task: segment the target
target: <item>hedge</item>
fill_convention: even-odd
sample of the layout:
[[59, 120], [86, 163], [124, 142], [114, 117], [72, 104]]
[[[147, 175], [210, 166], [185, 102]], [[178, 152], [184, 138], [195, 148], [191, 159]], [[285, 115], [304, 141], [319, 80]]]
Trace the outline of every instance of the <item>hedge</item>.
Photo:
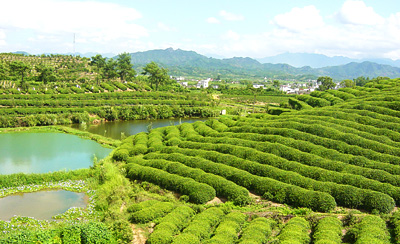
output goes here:
[[231, 201], [236, 205], [245, 205], [251, 202], [251, 198], [250, 198], [249, 193], [245, 188], [238, 185], [220, 176], [204, 172], [204, 171], [200, 169], [196, 169], [186, 166], [181, 163], [168, 161], [164, 159], [152, 159], [146, 155], [145, 160], [138, 158], [132, 158], [127, 162], [133, 162], [145, 166], [161, 169], [169, 173], [179, 175], [185, 177], [191, 178], [198, 182], [204, 183], [214, 188], [217, 196], [224, 197]]
[[152, 221], [156, 219], [164, 216], [170, 212], [174, 209], [174, 204], [167, 202], [159, 202], [149, 207], [144, 208], [138, 211], [132, 213], [129, 217], [130, 222], [135, 223], [146, 223]]
[[307, 244], [309, 243], [311, 238], [310, 237], [308, 233], [309, 232], [311, 228], [309, 223], [303, 218], [299, 217], [295, 217], [288, 221], [288, 222], [283, 228], [279, 234], [278, 237], [279, 241], [280, 239], [280, 244]]
[[342, 222], [336, 217], [326, 217], [322, 219], [318, 222], [318, 223], [314, 230], [313, 238], [315, 244], [323, 244], [327, 243], [336, 244], [341, 244], [342, 242], [342, 227], [343, 229]]
[[190, 238], [197, 241], [193, 243], [199, 243], [200, 241], [204, 242], [205, 240], [209, 239], [214, 229], [219, 223], [222, 219], [225, 213], [221, 209], [214, 207], [207, 209], [199, 214], [197, 214], [189, 224], [183, 231], [182, 234], [175, 237], [173, 243], [185, 243], [181, 241], [184, 239], [186, 240]]
[[189, 220], [196, 214], [190, 207], [186, 206], [180, 206], [174, 209], [174, 210], [158, 221], [157, 225], [155, 226], [154, 230], [150, 235], [146, 243], [151, 244], [167, 244], [172, 242], [173, 236], [177, 234], [187, 225]]
[[205, 158], [213, 156], [217, 157], [220, 155], [209, 151], [185, 149], [174, 147], [166, 147], [162, 152], [168, 154], [149, 154], [145, 157], [158, 157], [173, 161], [178, 161], [192, 167], [200, 168], [209, 173], [219, 175], [245, 188], [269, 199], [282, 203], [286, 203], [291, 205], [311, 208], [317, 211], [322, 211], [324, 212], [332, 210], [336, 205], [333, 197], [326, 193], [308, 190], [300, 187], [288, 184], [265, 177], [258, 176], [237, 168], [210, 161]]
[[175, 191], [185, 195], [189, 195], [189, 200], [194, 203], [203, 204], [213, 199], [216, 195], [215, 189], [206, 184], [197, 182], [190, 178], [180, 176], [168, 173], [162, 170], [131, 163], [126, 165], [127, 171], [127, 177], [132, 180], [141, 180], [150, 182], [158, 185], [169, 190]]
[[[395, 201], [389, 196], [383, 193], [354, 187], [349, 185], [342, 185], [331, 182], [321, 182], [302, 176], [297, 173], [276, 168], [267, 164], [274, 164], [279, 163], [286, 164], [290, 161], [280, 159], [273, 155], [266, 154], [253, 149], [225, 144], [198, 143], [196, 142], [182, 141], [178, 146], [185, 148], [195, 149], [199, 151], [197, 155], [202, 155], [202, 157], [221, 163], [227, 164], [248, 171], [253, 174], [261, 176], [267, 176], [286, 183], [299, 186], [308, 189], [310, 188], [319, 191], [325, 192], [333, 196], [339, 205], [354, 208], [361, 208], [371, 211], [375, 209], [381, 212], [386, 213], [390, 212], [395, 206]], [[206, 150], [205, 153], [199, 154], [201, 150]], [[237, 159], [242, 158], [247, 160]]]
[[263, 218], [262, 216], [251, 221], [247, 227], [243, 229], [239, 241], [240, 244], [265, 244], [272, 233], [272, 228], [277, 224], [271, 219]]
[[350, 230], [351, 234], [355, 240], [355, 244], [372, 244], [370, 243], [379, 244], [390, 244], [390, 236], [387, 230], [385, 221], [378, 216], [372, 215], [368, 215], [363, 218], [362, 221]]

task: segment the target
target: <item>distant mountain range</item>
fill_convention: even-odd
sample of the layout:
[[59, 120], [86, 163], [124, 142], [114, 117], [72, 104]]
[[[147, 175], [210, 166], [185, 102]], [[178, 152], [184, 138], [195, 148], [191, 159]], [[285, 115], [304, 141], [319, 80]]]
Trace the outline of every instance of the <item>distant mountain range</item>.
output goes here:
[[329, 66], [333, 66], [344, 65], [353, 62], [361, 63], [366, 61], [369, 62], [373, 62], [378, 64], [382, 64], [389, 65], [396, 67], [400, 67], [400, 60], [382, 59], [352, 59], [347, 57], [339, 56], [329, 57], [325, 55], [320, 54], [300, 53], [285, 53], [274, 56], [262, 58], [257, 60], [262, 63], [274, 63], [272, 64], [283, 63], [288, 64], [292, 66], [297, 67], [309, 66], [313, 68], [320, 68]]
[[[386, 76], [392, 78], [400, 77], [400, 68], [391, 66], [386, 64], [380, 64], [370, 61], [354, 62], [350, 59], [343, 57], [330, 58], [324, 55], [312, 54], [303, 56], [315, 57], [317, 61], [311, 61], [317, 63], [322, 63], [322, 60], [328, 60], [332, 59], [331, 62], [341, 62], [346, 64], [315, 68], [308, 66], [297, 67], [284, 63], [262, 63], [254, 59], [250, 58], [237, 57], [225, 59], [208, 58], [193, 51], [184, 51], [186, 50], [168, 48], [163, 50], [153, 50], [142, 52], [131, 53], [132, 63], [138, 68], [144, 67], [148, 63], [153, 61], [169, 69], [171, 75], [178, 76], [192, 76], [215, 77], [220, 74], [222, 78], [262, 78], [264, 77], [276, 79], [286, 79], [290, 78], [301, 79], [314, 79], [320, 76], [329, 76], [336, 80], [351, 79], [361, 76], [369, 77]], [[300, 57], [298, 62], [300, 63]]]
[[[365, 60], [356, 60], [345, 57], [328, 57], [324, 55], [316, 54], [304, 54], [299, 53], [295, 54], [288, 53], [257, 60], [250, 58], [236, 57], [232, 58], [220, 59], [205, 56], [192, 51], [188, 51], [177, 49], [168, 48], [162, 49], [131, 53], [132, 62], [136, 70], [140, 73], [145, 65], [153, 61], [163, 67], [168, 68], [170, 75], [177, 76], [182, 76], [194, 78], [205, 78], [209, 77], [214, 78], [219, 76], [224, 79], [262, 79], [266, 77], [269, 79], [291, 79], [302, 80], [315, 79], [320, 76], [329, 76], [337, 81], [345, 79], [353, 79], [361, 76], [373, 78], [374, 77], [383, 76], [394, 78], [400, 77], [400, 60], [393, 61], [389, 59]], [[96, 55], [97, 53], [78, 54], [80, 57], [91, 57]], [[101, 54], [105, 57], [117, 57], [112, 54]], [[25, 52], [17, 52], [23, 54], [28, 54]]]

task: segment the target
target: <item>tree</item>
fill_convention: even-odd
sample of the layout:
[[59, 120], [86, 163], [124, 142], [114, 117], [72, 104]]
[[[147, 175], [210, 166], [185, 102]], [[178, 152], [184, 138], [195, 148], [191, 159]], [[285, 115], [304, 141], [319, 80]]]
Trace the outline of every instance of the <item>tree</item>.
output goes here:
[[154, 83], [156, 86], [156, 90], [158, 90], [159, 85], [161, 85], [165, 84], [169, 81], [169, 77], [167, 73], [169, 71], [168, 70], [164, 68], [160, 68], [154, 61], [145, 66], [143, 69], [144, 71], [141, 73], [144, 75], [149, 75], [149, 77], [148, 78], [151, 85], [151, 87]]
[[8, 71], [6, 64], [4, 62], [0, 62], [0, 80], [5, 80], [7, 79], [7, 75]]
[[317, 82], [321, 83], [321, 84], [318, 89], [318, 90], [323, 91], [335, 88], [336, 84], [333, 82], [332, 78], [328, 76], [323, 76], [325, 77], [319, 77], [317, 80]]
[[279, 89], [280, 85], [280, 84], [279, 80], [274, 80], [273, 82], [273, 86], [275, 89]]
[[98, 54], [95, 56], [91, 57], [91, 62], [89, 63], [93, 66], [96, 66], [98, 69], [99, 70], [103, 69], [106, 65], [106, 58], [103, 58], [102, 55]]
[[109, 80], [114, 78], [118, 76], [117, 69], [117, 62], [111, 58], [112, 59], [108, 59], [103, 69], [104, 77]]
[[136, 73], [131, 62], [131, 57], [129, 53], [121, 53], [123, 54], [119, 54], [117, 60], [117, 73], [119, 74], [121, 81], [129, 80], [130, 81], [133, 79], [136, 74]]
[[49, 83], [50, 82], [55, 82], [57, 79], [56, 75], [54, 73], [54, 68], [49, 66], [47, 66], [41, 63], [35, 66], [36, 71], [40, 74], [37, 76], [37, 80], [41, 81], [45, 84]]
[[21, 78], [21, 84], [25, 83], [24, 82], [24, 77], [30, 72], [31, 68], [29, 65], [21, 61], [14, 61], [10, 63], [10, 68], [11, 72], [15, 74], [15, 75], [19, 75]]
[[340, 84], [341, 87], [347, 87], [351, 88], [356, 86], [355, 82], [349, 79], [346, 79], [340, 82]]
[[361, 76], [355, 79], [352, 80], [354, 81], [356, 86], [363, 86], [367, 83], [369, 82], [369, 77], [365, 78], [364, 76]]

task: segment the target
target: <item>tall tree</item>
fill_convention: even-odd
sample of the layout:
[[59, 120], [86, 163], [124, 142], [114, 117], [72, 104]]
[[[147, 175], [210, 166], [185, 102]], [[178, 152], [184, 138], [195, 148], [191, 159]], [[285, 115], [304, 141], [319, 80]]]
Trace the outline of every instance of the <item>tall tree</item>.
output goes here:
[[341, 87], [347, 87], [351, 88], [356, 86], [355, 82], [349, 79], [346, 79], [340, 82], [340, 84]]
[[7, 79], [8, 69], [7, 64], [6, 66], [5, 62], [0, 62], [0, 80], [5, 80]]
[[117, 69], [117, 62], [111, 58], [112, 59], [108, 59], [103, 69], [104, 77], [109, 80], [117, 77], [118, 76]]
[[21, 77], [21, 83], [24, 83], [24, 77], [30, 72], [31, 68], [29, 65], [21, 61], [14, 61], [10, 63], [10, 69], [12, 73]]
[[333, 81], [331, 77], [327, 76], [322, 76], [324, 77], [319, 77], [317, 80], [317, 82], [321, 83], [321, 84], [318, 89], [318, 90], [323, 91], [335, 88], [336, 84]]
[[148, 75], [150, 76], [148, 78], [151, 85], [155, 84], [156, 86], [156, 90], [158, 90], [159, 85], [161, 85], [165, 84], [169, 81], [168, 70], [164, 68], [160, 68], [154, 61], [152, 62], [147, 64], [143, 69], [144, 70], [141, 74]]
[[91, 56], [91, 60], [90, 64], [93, 66], [95, 66], [100, 70], [104, 68], [106, 64], [106, 58], [103, 58], [102, 55], [98, 54], [96, 55], [92, 57]]
[[121, 81], [126, 81], [126, 80], [130, 81], [133, 80], [133, 79], [136, 74], [136, 73], [131, 62], [131, 57], [129, 53], [121, 53], [123, 54], [119, 54], [117, 58], [117, 71], [120, 77]]
[[37, 65], [36, 64], [35, 68], [38, 73], [37, 80], [41, 81], [45, 84], [50, 83], [48, 82], [53, 82], [57, 81], [57, 78], [54, 72], [54, 68], [43, 64], [44, 63], [41, 63]]
[[352, 80], [355, 82], [356, 86], [363, 86], [367, 83], [368, 83], [370, 79], [368, 78], [370, 77], [365, 78], [364, 76], [361, 76], [355, 79]]

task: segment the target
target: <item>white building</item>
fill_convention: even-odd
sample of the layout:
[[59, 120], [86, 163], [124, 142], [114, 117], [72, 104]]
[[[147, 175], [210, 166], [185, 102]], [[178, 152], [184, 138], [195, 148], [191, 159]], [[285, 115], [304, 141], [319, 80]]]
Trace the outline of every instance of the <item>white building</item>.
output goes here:
[[253, 88], [257, 88], [256, 89], [260, 88], [264, 88], [264, 85], [258, 84], [253, 84]]
[[207, 78], [209, 79], [197, 81], [199, 82], [196, 84], [196, 88], [207, 88], [209, 87], [209, 83], [211, 80], [211, 78]]

